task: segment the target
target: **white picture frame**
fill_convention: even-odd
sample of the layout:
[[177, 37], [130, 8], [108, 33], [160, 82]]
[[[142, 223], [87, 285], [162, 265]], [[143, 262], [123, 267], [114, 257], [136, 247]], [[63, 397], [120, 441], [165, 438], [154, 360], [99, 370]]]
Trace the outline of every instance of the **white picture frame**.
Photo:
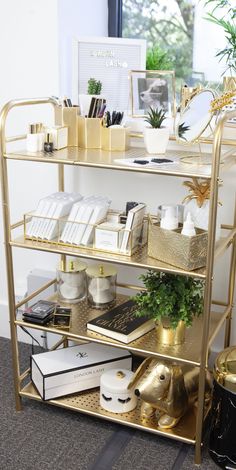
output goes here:
[[129, 95], [130, 91], [129, 80], [129, 71], [136, 69], [145, 69], [146, 65], [146, 40], [139, 39], [113, 38], [81, 37], [73, 40], [72, 80], [72, 99], [74, 104], [79, 104], [79, 94], [87, 93], [87, 85], [88, 79], [92, 77], [102, 82], [102, 87], [101, 96], [105, 98], [107, 102], [107, 109], [113, 110], [128, 111], [129, 107]]

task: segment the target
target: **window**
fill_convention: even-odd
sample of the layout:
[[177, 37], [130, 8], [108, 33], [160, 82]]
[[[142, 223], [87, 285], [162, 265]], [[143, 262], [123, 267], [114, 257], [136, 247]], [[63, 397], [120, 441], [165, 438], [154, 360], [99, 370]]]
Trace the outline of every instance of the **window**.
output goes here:
[[123, 29], [122, 33], [123, 37], [142, 37], [146, 39], [149, 47], [157, 46], [161, 54], [165, 51], [162, 62], [164, 68], [169, 68], [169, 64], [175, 69], [177, 77], [184, 77], [189, 76], [192, 70], [193, 50], [194, 16], [194, 6], [191, 1], [179, 0], [158, 0], [154, 1], [150, 0], [123, 0]]
[[[225, 68], [225, 64], [219, 62], [215, 56], [218, 50], [224, 47], [225, 41], [223, 30], [217, 26], [205, 20], [206, 12], [203, 0], [108, 0], [109, 8], [113, 5], [113, 23], [116, 17], [116, 25], [119, 24], [119, 35], [124, 37], [139, 38], [146, 38], [149, 49], [154, 46], [158, 48], [161, 55], [160, 67], [157, 68], [175, 69], [176, 75], [179, 81], [185, 79], [190, 86], [196, 81], [205, 81], [208, 85], [213, 86], [220, 81], [223, 81], [221, 76]], [[115, 15], [115, 10], [119, 11], [119, 15]], [[208, 10], [212, 10], [210, 4]]]

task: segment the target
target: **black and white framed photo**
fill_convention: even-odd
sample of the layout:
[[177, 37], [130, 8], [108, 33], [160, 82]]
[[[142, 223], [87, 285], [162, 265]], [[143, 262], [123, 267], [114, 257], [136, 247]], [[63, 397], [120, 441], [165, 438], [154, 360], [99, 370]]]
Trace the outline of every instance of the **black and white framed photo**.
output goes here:
[[129, 71], [138, 68], [145, 68], [146, 60], [146, 40], [138, 39], [116, 38], [106, 37], [108, 38], [85, 37], [73, 40], [73, 58], [72, 81], [72, 95], [73, 103], [79, 104], [79, 94], [86, 94], [88, 81], [91, 78], [101, 81], [102, 85], [101, 95], [106, 99], [108, 109], [126, 111], [128, 111], [129, 101]]
[[131, 111], [132, 117], [145, 117], [151, 107], [154, 108], [162, 108], [166, 112], [168, 117], [174, 117], [176, 112], [175, 91], [175, 72], [173, 71], [132, 70], [130, 73], [130, 85], [131, 107]]

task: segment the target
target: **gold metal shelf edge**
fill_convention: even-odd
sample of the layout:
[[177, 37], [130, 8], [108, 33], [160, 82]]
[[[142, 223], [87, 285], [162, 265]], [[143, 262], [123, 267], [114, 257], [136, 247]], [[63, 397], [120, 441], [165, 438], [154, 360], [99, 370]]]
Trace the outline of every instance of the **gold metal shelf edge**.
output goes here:
[[[210, 165], [190, 165], [179, 161], [178, 163], [164, 167], [164, 165], [157, 168], [133, 167], [124, 164], [117, 160], [125, 158], [136, 158], [140, 157], [144, 158], [148, 156], [144, 148], [138, 148], [132, 147], [125, 152], [110, 152], [97, 149], [82, 149], [78, 147], [67, 147], [67, 148], [55, 151], [49, 156], [43, 152], [38, 152], [34, 154], [27, 153], [26, 151], [20, 151], [12, 153], [5, 153], [4, 158], [10, 160], [21, 160], [48, 163], [89, 167], [130, 172], [182, 177], [190, 177], [188, 178], [198, 177], [207, 179], [211, 179], [211, 169]], [[168, 150], [165, 156], [168, 158], [176, 156], [180, 158], [188, 156], [189, 154], [198, 156], [197, 152], [174, 150]]]
[[[79, 412], [131, 427], [169, 438], [189, 444], [195, 444], [195, 431], [196, 411], [194, 407], [189, 411], [176, 427], [165, 431], [157, 428], [155, 418], [146, 420], [142, 422], [140, 418], [140, 403], [136, 409], [129, 413], [117, 414], [110, 413], [102, 409], [99, 404], [99, 391], [94, 389], [91, 391], [83, 392], [78, 394], [47, 401], [46, 403], [63, 408]], [[36, 391], [32, 383], [30, 383], [23, 388], [20, 392], [20, 396], [43, 402], [42, 400]]]
[[103, 262], [109, 262], [138, 268], [159, 270], [165, 272], [190, 276], [196, 278], [204, 279], [206, 277], [204, 267], [194, 271], [186, 271], [147, 256], [147, 248], [138, 251], [131, 257], [120, 256], [117, 254], [101, 253], [101, 254], [96, 251], [72, 247], [65, 247], [54, 244], [48, 244], [45, 242], [36, 242], [28, 240], [24, 240], [23, 236], [9, 242], [11, 246], [21, 248], [54, 253], [65, 255], [102, 261]]
[[[186, 338], [184, 344], [172, 347], [164, 346], [157, 343], [155, 329], [128, 344], [122, 343], [106, 336], [87, 330], [87, 322], [101, 315], [101, 311], [96, 310], [89, 307], [86, 301], [82, 301], [77, 304], [63, 304], [72, 307], [72, 316], [70, 330], [64, 330], [58, 329], [50, 324], [44, 326], [26, 322], [19, 318], [14, 321], [16, 325], [48, 332], [65, 336], [69, 339], [76, 340], [90, 341], [96, 343], [128, 350], [135, 354], [146, 356], [161, 357], [172, 361], [176, 361], [194, 366], [200, 366], [201, 340], [203, 329], [203, 316], [194, 319], [193, 326], [186, 329]], [[223, 314], [212, 312], [211, 317], [209, 339], [215, 337], [215, 333], [219, 328], [219, 324], [222, 324]], [[117, 305], [121, 304], [129, 298], [118, 293], [117, 300]], [[57, 300], [55, 297], [50, 300]]]

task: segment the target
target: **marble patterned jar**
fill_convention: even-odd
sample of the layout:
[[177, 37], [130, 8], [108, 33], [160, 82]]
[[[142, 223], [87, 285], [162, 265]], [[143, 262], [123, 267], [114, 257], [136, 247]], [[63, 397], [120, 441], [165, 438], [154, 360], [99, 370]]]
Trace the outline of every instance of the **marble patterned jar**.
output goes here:
[[82, 300], [86, 297], [87, 292], [86, 275], [86, 271], [87, 265], [79, 261], [69, 261], [61, 264], [57, 271], [57, 282], [58, 300], [67, 303], [76, 303]]
[[93, 265], [88, 267], [86, 271], [87, 276], [88, 296], [88, 301], [91, 307], [95, 308], [100, 309], [106, 308], [114, 304], [116, 299], [116, 287], [117, 271], [115, 267], [111, 265]]

